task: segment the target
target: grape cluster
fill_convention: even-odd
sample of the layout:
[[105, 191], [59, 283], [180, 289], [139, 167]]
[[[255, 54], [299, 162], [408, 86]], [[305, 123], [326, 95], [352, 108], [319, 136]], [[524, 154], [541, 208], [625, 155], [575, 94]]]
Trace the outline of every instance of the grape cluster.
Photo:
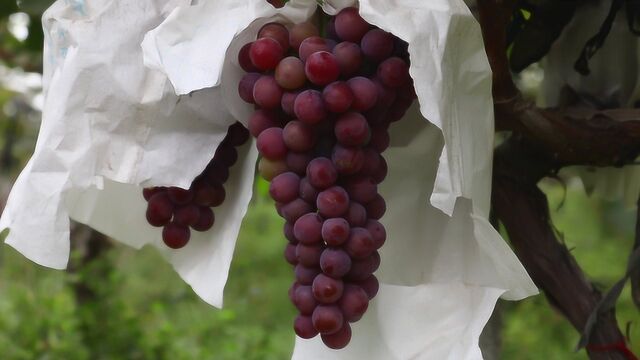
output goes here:
[[229, 169], [238, 159], [237, 147], [246, 143], [249, 138], [249, 132], [241, 123], [235, 123], [228, 128], [227, 135], [217, 148], [214, 156], [205, 169], [192, 183], [188, 190], [177, 187], [153, 187], [143, 189], [143, 195], [147, 203], [146, 218], [149, 224], [156, 227], [163, 227], [162, 236], [163, 242], [172, 249], [178, 249], [184, 247], [190, 239], [190, 228], [197, 231], [207, 231], [213, 226], [215, 219], [212, 207], [220, 206], [225, 201], [226, 193], [223, 185], [229, 179]]
[[350, 323], [360, 320], [378, 289], [378, 281], [374, 274], [380, 264], [379, 250], [386, 240], [386, 228], [378, 221], [386, 211], [385, 201], [376, 188], [387, 176], [387, 163], [381, 155], [390, 144], [388, 129], [391, 123], [401, 119], [416, 97], [409, 71], [407, 44], [389, 33], [374, 27], [361, 18], [356, 8], [347, 8], [326, 20], [326, 36], [321, 37], [316, 26], [309, 21], [288, 27], [278, 23], [268, 23], [261, 28], [256, 40], [242, 47], [238, 55], [239, 65], [247, 72], [238, 85], [239, 96], [256, 109], [248, 121], [250, 133], [257, 138], [257, 147], [260, 154], [259, 173], [270, 182], [269, 194], [275, 201], [278, 214], [285, 219], [284, 233], [289, 242], [285, 250], [285, 258], [295, 269], [295, 282], [289, 291], [290, 298], [300, 313], [294, 321], [295, 332], [302, 338], [312, 338], [319, 334], [328, 347], [338, 349], [345, 347], [351, 339]]

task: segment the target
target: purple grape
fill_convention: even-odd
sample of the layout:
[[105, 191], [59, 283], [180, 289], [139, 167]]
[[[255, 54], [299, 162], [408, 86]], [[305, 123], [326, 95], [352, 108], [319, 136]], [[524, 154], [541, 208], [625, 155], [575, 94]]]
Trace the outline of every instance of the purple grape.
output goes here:
[[374, 276], [376, 275], [371, 275], [370, 277], [365, 280], [361, 282], [355, 284], [361, 287], [362, 287], [367, 294], [369, 298], [369, 299], [373, 299], [376, 295], [378, 292], [379, 288], [379, 284], [378, 279]]
[[178, 207], [174, 210], [174, 214], [173, 221], [177, 224], [187, 226], [195, 225], [199, 219], [200, 216], [199, 207], [193, 204], [189, 204]]
[[376, 197], [377, 193], [377, 186], [370, 177], [360, 176], [356, 176], [349, 179], [345, 182], [345, 188], [348, 193], [350, 198], [354, 201], [365, 204], [371, 201]]
[[158, 193], [162, 192], [166, 192], [167, 189], [164, 187], [152, 187], [148, 188], [144, 188], [143, 191], [143, 196], [146, 201], [149, 201], [152, 196]]
[[343, 292], [343, 295], [338, 304], [343, 314], [345, 321], [352, 322], [358, 321], [367, 310], [369, 302], [369, 298], [366, 292], [361, 287], [354, 285], [346, 285]]
[[337, 81], [330, 84], [323, 89], [322, 96], [326, 107], [330, 112], [339, 113], [346, 112], [350, 108], [354, 98], [354, 96], [351, 90], [347, 83], [342, 81]]
[[330, 304], [335, 302], [342, 296], [344, 285], [342, 281], [338, 279], [334, 279], [323, 274], [318, 274], [314, 280], [312, 286], [313, 295], [318, 302], [325, 304]]
[[296, 57], [291, 56], [283, 59], [277, 66], [275, 72], [275, 79], [282, 88], [290, 90], [298, 89], [304, 85], [307, 79], [305, 75], [305, 67], [302, 61]]
[[334, 166], [332, 162], [328, 159], [323, 157], [319, 157], [312, 160], [308, 165], [306, 173], [309, 183], [318, 189], [325, 189], [333, 185], [336, 181], [338, 176], [337, 171]]
[[319, 265], [321, 255], [324, 249], [324, 247], [321, 243], [317, 243], [312, 245], [306, 245], [300, 242], [296, 247], [295, 255], [297, 262], [307, 267], [315, 267]]
[[387, 237], [385, 227], [379, 222], [375, 220], [370, 220], [366, 223], [365, 227], [371, 235], [374, 243], [374, 247], [377, 249], [381, 248], [385, 242]]
[[278, 84], [273, 76], [263, 75], [255, 82], [253, 93], [253, 97], [256, 104], [265, 109], [275, 109], [280, 107], [283, 90]]
[[307, 202], [310, 203], [315, 203], [318, 193], [319, 193], [317, 189], [311, 185], [306, 177], [302, 179], [301, 179], [300, 183], [299, 192], [299, 196]]
[[258, 69], [263, 71], [275, 69], [278, 64], [283, 57], [285, 52], [281, 45], [276, 40], [266, 37], [257, 40], [251, 44], [249, 51], [249, 56], [253, 65]]
[[295, 116], [294, 108], [295, 100], [299, 93], [300, 92], [284, 92], [281, 99], [281, 107], [284, 113], [290, 116]]
[[316, 205], [320, 214], [321, 215], [326, 218], [332, 218], [341, 216], [349, 209], [349, 196], [346, 191], [346, 190], [339, 186], [334, 186], [319, 193], [316, 201]]
[[367, 176], [372, 176], [377, 173], [378, 169], [381, 165], [381, 157], [379, 153], [371, 147], [366, 147], [368, 148], [363, 149], [363, 166], [361, 170], [361, 174]]
[[[349, 79], [347, 82], [354, 95], [354, 100], [352, 104], [352, 108], [358, 111], [365, 111], [371, 109], [375, 105], [378, 98], [378, 90], [375, 84], [370, 80], [368, 78], [359, 76]], [[255, 90], [254, 92], [254, 98], [255, 96]]]
[[379, 265], [379, 256], [376, 264], [376, 259], [373, 254], [378, 253], [373, 251], [372, 255], [366, 257], [362, 259], [352, 261], [351, 267], [348, 273], [346, 274], [345, 279], [352, 282], [364, 281], [376, 270]]
[[294, 304], [302, 315], [312, 315], [313, 311], [318, 304], [313, 294], [311, 286], [306, 285], [302, 286], [299, 286], [295, 291], [294, 299], [295, 298]]
[[289, 170], [303, 177], [306, 173], [306, 169], [308, 165], [311, 160], [311, 156], [307, 153], [302, 153], [288, 152], [286, 158], [286, 164]]
[[164, 226], [162, 233], [162, 238], [165, 245], [172, 249], [179, 249], [184, 247], [188, 242], [190, 238], [190, 232], [189, 227], [175, 223], [176, 222], [171, 222]]
[[286, 261], [290, 264], [294, 266], [298, 264], [298, 262], [296, 256], [296, 245], [290, 244], [286, 245], [284, 254]]
[[283, 230], [285, 237], [291, 244], [296, 245], [298, 242], [297, 237], [296, 239], [293, 230], [293, 224], [286, 222], [283, 227]]
[[195, 230], [201, 232], [207, 231], [211, 229], [215, 221], [214, 213], [212, 209], [208, 207], [201, 206], [199, 209], [199, 218], [195, 224], [191, 226]]
[[257, 139], [256, 145], [261, 155], [268, 159], [274, 160], [283, 159], [287, 153], [287, 148], [283, 139], [283, 130], [279, 128], [268, 128], [260, 133]]
[[327, 52], [331, 51], [330, 47], [326, 40], [320, 37], [316, 36], [306, 38], [300, 45], [299, 50], [299, 57], [303, 62], [307, 62], [308, 58], [313, 54], [317, 52], [325, 51]]
[[247, 128], [245, 128], [241, 123], [237, 122], [229, 126], [227, 134], [225, 140], [229, 145], [237, 147], [243, 145], [249, 140], [250, 134]]
[[371, 255], [372, 252], [375, 251], [375, 244], [371, 235], [367, 229], [355, 227], [351, 229], [349, 238], [344, 246], [345, 249], [350, 256], [356, 259], [361, 259]]
[[289, 40], [291, 47], [296, 51], [298, 51], [302, 42], [306, 39], [311, 37], [318, 36], [319, 32], [317, 28], [313, 23], [309, 22], [302, 23], [293, 25], [289, 32], [290, 35]]
[[310, 339], [318, 335], [318, 331], [314, 327], [313, 323], [310, 316], [306, 316], [300, 315], [295, 318], [294, 324], [294, 330], [296, 334], [301, 338], [306, 339]]
[[371, 26], [359, 14], [357, 8], [350, 7], [344, 9], [337, 14], [335, 18], [335, 30], [337, 35], [343, 40], [359, 43], [363, 37], [369, 30]]
[[176, 187], [169, 187], [167, 191], [168, 196], [171, 201], [176, 205], [185, 205], [191, 202], [194, 198], [194, 194], [192, 191]]
[[377, 194], [372, 201], [366, 204], [366, 208], [369, 218], [373, 219], [378, 220], [383, 217], [386, 212], [386, 203], [383, 197], [379, 194]]
[[[359, 113], [350, 112], [341, 116], [336, 122], [334, 131], [337, 139], [340, 144], [346, 147], [357, 147], [365, 145], [369, 141], [370, 135], [370, 129], [365, 118]], [[358, 156], [363, 157], [363, 152]]]
[[168, 196], [167, 192], [158, 192], [150, 198], [147, 205], [146, 218], [149, 224], [156, 227], [160, 227], [168, 224], [172, 217], [174, 205]]
[[394, 38], [391, 34], [380, 29], [372, 29], [365, 34], [361, 41], [362, 52], [366, 55], [365, 56], [377, 62], [383, 61], [393, 53], [394, 47]]
[[332, 349], [338, 350], [343, 348], [347, 346], [351, 339], [352, 333], [350, 325], [346, 322], [344, 322], [342, 328], [336, 332], [331, 334], [322, 334], [321, 338], [324, 344], [328, 347]]
[[378, 77], [384, 85], [393, 88], [398, 88], [407, 84], [410, 80], [408, 64], [403, 60], [397, 57], [392, 57], [382, 62], [379, 66], [377, 72]]
[[339, 65], [341, 73], [344, 77], [350, 77], [358, 72], [362, 64], [363, 60], [363, 56], [360, 48], [357, 44], [350, 42], [344, 42], [337, 44], [333, 50], [333, 54], [335, 55]]
[[320, 243], [322, 239], [322, 218], [315, 213], [307, 213], [307, 214], [300, 216], [295, 222], [293, 230], [295, 238], [302, 244], [309, 245]]
[[370, 144], [373, 149], [380, 153], [384, 152], [388, 148], [390, 143], [390, 139], [389, 134], [387, 130], [383, 128], [373, 128], [371, 134]]
[[[303, 200], [298, 198], [289, 203], [285, 205], [281, 208], [282, 216], [285, 220], [291, 223], [295, 223], [300, 217], [306, 214], [311, 212], [313, 210], [311, 206]], [[297, 236], [296, 234], [296, 238], [301, 239]]]
[[339, 246], [346, 242], [349, 237], [350, 233], [350, 228], [349, 224], [345, 219], [341, 218], [333, 218], [325, 220], [322, 226], [321, 232], [323, 240], [330, 246]]
[[308, 124], [315, 124], [324, 119], [327, 115], [321, 93], [316, 90], [305, 90], [296, 97], [294, 104], [294, 112], [297, 118], [301, 121]]
[[269, 128], [278, 127], [280, 122], [277, 114], [273, 111], [260, 109], [255, 111], [251, 116], [248, 121], [249, 127], [249, 131], [253, 137], [258, 137], [261, 132]]
[[315, 146], [316, 138], [313, 129], [308, 125], [300, 121], [291, 121], [284, 127], [283, 134], [284, 142], [289, 149], [296, 152], [305, 152], [310, 150]]
[[295, 173], [291, 172], [286, 172], [275, 177], [270, 184], [269, 191], [270, 196], [276, 201], [283, 203], [288, 203], [292, 201], [298, 197], [300, 182], [300, 178]]
[[224, 140], [216, 150], [213, 160], [220, 161], [224, 166], [230, 167], [234, 165], [238, 159], [238, 155], [237, 151], [234, 146], [233, 146]]
[[240, 66], [244, 71], [249, 73], [258, 71], [259, 69], [254, 66], [251, 60], [250, 55], [250, 50], [252, 43], [248, 43], [243, 46], [239, 52], [238, 57], [238, 62]]
[[366, 210], [364, 206], [356, 202], [351, 201], [347, 213], [345, 214], [345, 218], [348, 222], [350, 226], [357, 227], [364, 227], [367, 222], [367, 214]]
[[230, 175], [228, 166], [227, 166], [216, 160], [212, 160], [207, 166], [203, 174], [203, 179], [211, 183], [216, 183], [221, 184], [225, 183], [228, 179]]
[[259, 30], [257, 38], [259, 39], [267, 37], [276, 40], [280, 45], [285, 53], [289, 48], [289, 32], [285, 26], [281, 24], [272, 22], [265, 25]]
[[322, 334], [332, 334], [338, 332], [341, 328], [344, 321], [343, 316], [340, 310], [337, 306], [333, 305], [318, 305], [312, 315], [312, 322], [315, 329]]
[[359, 173], [365, 163], [365, 159], [364, 152], [359, 148], [349, 148], [337, 145], [334, 148], [332, 155], [332, 161], [339, 174], [344, 175], [350, 175]]
[[336, 80], [340, 74], [340, 69], [337, 60], [333, 54], [327, 51], [319, 51], [311, 54], [307, 59], [305, 65], [305, 73], [308, 79], [313, 83], [320, 86], [326, 85]]
[[324, 274], [328, 276], [333, 278], [338, 279], [348, 273], [351, 266], [351, 259], [347, 253], [340, 249], [336, 249], [328, 248], [323, 251], [319, 260], [320, 266]]
[[253, 91], [256, 81], [262, 76], [258, 73], [246, 73], [243, 77], [239, 83], [238, 88], [238, 92], [240, 97], [247, 103], [254, 104], [255, 102], [253, 95]]
[[322, 272], [319, 268], [309, 268], [300, 264], [296, 265], [294, 270], [296, 279], [301, 285], [311, 285], [316, 277]]

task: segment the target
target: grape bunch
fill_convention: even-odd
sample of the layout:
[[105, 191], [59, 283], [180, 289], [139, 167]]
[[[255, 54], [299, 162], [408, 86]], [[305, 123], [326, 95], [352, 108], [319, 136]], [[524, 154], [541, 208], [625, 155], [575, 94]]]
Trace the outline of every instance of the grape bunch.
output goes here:
[[153, 187], [143, 189], [143, 195], [147, 203], [146, 218], [149, 224], [156, 227], [163, 227], [162, 236], [163, 241], [169, 248], [176, 249], [186, 246], [190, 238], [190, 228], [196, 231], [207, 231], [213, 226], [215, 219], [212, 207], [220, 206], [225, 201], [226, 193], [223, 185], [229, 179], [229, 168], [234, 165], [238, 158], [238, 154], [236, 148], [246, 143], [250, 136], [248, 131], [241, 123], [235, 123], [228, 128], [227, 134], [217, 149], [214, 156], [205, 169], [192, 183], [188, 190], [177, 187]]
[[323, 342], [330, 348], [343, 349], [351, 339], [350, 323], [358, 321], [367, 310], [369, 301], [377, 294], [379, 283], [374, 274], [380, 264], [379, 250], [386, 240], [386, 228], [378, 221], [386, 212], [386, 203], [376, 188], [387, 176], [387, 163], [381, 155], [390, 144], [388, 129], [391, 123], [400, 120], [416, 97], [409, 71], [409, 59], [406, 43], [392, 35], [367, 23], [359, 14], [357, 8], [347, 8], [325, 21], [326, 36], [321, 37], [317, 28], [311, 21], [287, 27], [278, 23], [268, 23], [261, 28], [256, 40], [243, 46], [238, 55], [238, 63], [246, 73], [237, 86], [240, 98], [256, 107], [247, 124], [251, 135], [257, 138], [257, 147], [260, 154], [259, 173], [270, 182], [269, 194], [275, 201], [278, 214], [285, 219], [284, 234], [288, 241], [284, 254], [287, 261], [295, 267], [295, 281], [288, 294], [300, 313], [294, 321], [294, 330], [298, 336], [308, 339], [320, 334]]

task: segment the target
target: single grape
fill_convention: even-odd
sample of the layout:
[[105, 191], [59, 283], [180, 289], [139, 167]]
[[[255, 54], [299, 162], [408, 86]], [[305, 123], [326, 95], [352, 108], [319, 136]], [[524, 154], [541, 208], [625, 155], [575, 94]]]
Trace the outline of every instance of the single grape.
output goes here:
[[314, 328], [322, 334], [330, 334], [335, 333], [340, 330], [342, 326], [344, 321], [343, 316], [339, 308], [335, 305], [318, 305], [312, 315], [312, 321]]
[[149, 224], [156, 227], [160, 227], [166, 225], [172, 219], [174, 205], [168, 196], [167, 192], [158, 192], [150, 198], [147, 205], [146, 218]]
[[299, 120], [308, 124], [315, 124], [324, 119], [327, 115], [321, 93], [316, 90], [305, 90], [296, 97], [294, 104], [294, 113]]
[[325, 39], [318, 36], [315, 36], [306, 38], [300, 45], [299, 50], [299, 56], [302, 61], [307, 62], [308, 58], [314, 53], [322, 51], [328, 52], [331, 51], [329, 45]]
[[301, 179], [300, 183], [299, 192], [299, 196], [307, 202], [310, 203], [315, 203], [319, 191], [309, 183], [308, 179], [305, 177], [305, 178]]
[[335, 30], [337, 35], [343, 40], [359, 43], [363, 37], [369, 30], [371, 26], [359, 14], [357, 8], [350, 7], [344, 9], [337, 14], [335, 18]]
[[283, 93], [281, 100], [281, 107], [284, 113], [290, 116], [295, 116], [294, 108], [295, 100], [299, 93], [300, 92], [294, 92], [288, 91]]
[[[312, 207], [308, 203], [301, 199], [296, 199], [291, 202], [283, 206], [281, 210], [282, 212], [282, 216], [285, 220], [289, 222], [294, 223], [302, 216], [313, 211]], [[300, 241], [301, 240], [296, 234], [296, 236]]]
[[319, 259], [320, 266], [324, 274], [328, 276], [333, 278], [338, 279], [342, 277], [349, 272], [351, 265], [351, 259], [347, 253], [343, 250], [339, 249], [327, 248], [322, 253]]
[[367, 294], [361, 287], [353, 285], [346, 285], [344, 289], [342, 298], [339, 300], [338, 304], [343, 314], [345, 320], [349, 322], [354, 322], [359, 320], [368, 308], [369, 298]]
[[[354, 95], [354, 100], [352, 104], [352, 108], [358, 111], [365, 111], [370, 109], [375, 106], [376, 102], [378, 99], [378, 90], [374, 82], [365, 77], [359, 76], [349, 79], [347, 82]], [[255, 86], [258, 86], [259, 79]], [[255, 97], [255, 89], [254, 91], [254, 99]]]
[[350, 42], [341, 42], [334, 47], [333, 52], [339, 65], [341, 73], [344, 77], [350, 77], [358, 72], [363, 62], [363, 55], [360, 48], [357, 44]]
[[346, 242], [349, 237], [350, 233], [350, 227], [348, 222], [343, 218], [332, 218], [324, 221], [321, 231], [322, 239], [330, 246], [339, 246]]
[[249, 119], [248, 123], [249, 127], [249, 131], [253, 137], [258, 137], [261, 132], [269, 128], [274, 127], [279, 127], [280, 121], [278, 115], [275, 111], [269, 110], [259, 109], [254, 112]]
[[172, 222], [164, 226], [162, 233], [162, 238], [164, 243], [169, 247], [173, 249], [179, 249], [185, 246], [188, 242], [190, 238], [190, 232], [188, 226], [178, 224], [174, 222]]
[[371, 147], [366, 147], [368, 148], [363, 149], [363, 165], [361, 169], [361, 174], [367, 176], [371, 176], [375, 174], [378, 170], [381, 165], [381, 157], [379, 153]]
[[306, 39], [311, 37], [318, 36], [319, 32], [316, 26], [311, 22], [303, 22], [305, 23], [296, 24], [292, 26], [289, 32], [290, 35], [289, 40], [290, 44], [294, 51], [298, 51], [302, 42]]
[[275, 72], [275, 79], [280, 86], [285, 89], [292, 90], [302, 87], [305, 83], [307, 79], [305, 75], [305, 66], [299, 58], [291, 56], [283, 59], [277, 66]]
[[387, 130], [383, 128], [373, 128], [371, 134], [370, 144], [373, 149], [380, 153], [384, 152], [388, 148], [390, 144], [390, 138], [389, 134]]
[[318, 302], [325, 304], [330, 304], [335, 302], [342, 296], [344, 285], [342, 280], [332, 278], [323, 274], [318, 274], [314, 280], [312, 286], [313, 295]]
[[369, 218], [373, 219], [378, 220], [383, 217], [386, 212], [386, 203], [383, 197], [379, 194], [377, 194], [372, 201], [366, 204], [366, 208]]
[[301, 176], [305, 175], [308, 164], [311, 160], [311, 156], [307, 153], [288, 152], [285, 161], [287, 166], [289, 170]]
[[257, 139], [256, 146], [261, 155], [272, 160], [284, 159], [287, 153], [287, 149], [283, 137], [283, 130], [279, 128], [268, 128], [260, 133]]
[[350, 325], [345, 321], [342, 328], [336, 332], [332, 334], [322, 334], [321, 338], [324, 344], [328, 347], [332, 349], [338, 350], [343, 348], [347, 346], [351, 339], [352, 333]]
[[288, 203], [292, 201], [297, 198], [299, 193], [300, 179], [297, 175], [291, 172], [286, 172], [277, 176], [271, 181], [269, 189], [269, 194], [275, 201], [283, 203]]
[[376, 197], [377, 193], [377, 186], [370, 177], [362, 176], [354, 176], [345, 181], [345, 188], [349, 195], [352, 200], [360, 203], [365, 204], [371, 201]]
[[215, 221], [215, 217], [212, 208], [200, 206], [199, 209], [199, 217], [196, 223], [192, 227], [194, 230], [202, 232], [207, 231], [212, 228]]
[[365, 227], [371, 235], [374, 243], [374, 247], [377, 249], [381, 248], [385, 242], [387, 237], [385, 227], [379, 222], [375, 220], [370, 220], [366, 223]]
[[291, 286], [288, 291], [288, 296], [292, 303], [295, 302], [295, 293], [297, 289], [298, 288], [303, 285], [296, 281]]
[[295, 266], [294, 272], [296, 279], [301, 285], [311, 285], [316, 277], [321, 273], [320, 269], [316, 267], [310, 268], [304, 266], [300, 264]]
[[295, 298], [294, 304], [302, 315], [312, 315], [313, 311], [318, 304], [314, 296], [312, 291], [311, 286], [305, 285], [303, 286], [299, 286], [295, 291], [294, 299]]
[[305, 152], [310, 150], [314, 147], [316, 140], [314, 130], [308, 125], [300, 121], [291, 121], [284, 127], [283, 134], [283, 138], [286, 145], [290, 150], [297, 152]]
[[328, 159], [323, 157], [319, 157], [312, 160], [308, 165], [306, 173], [309, 183], [318, 189], [325, 189], [333, 185], [336, 181], [338, 176], [337, 171], [334, 166], [332, 162]]
[[188, 226], [195, 225], [198, 221], [200, 216], [199, 207], [193, 204], [189, 204], [185, 205], [175, 208], [174, 213], [173, 222], [180, 225]]
[[350, 108], [354, 98], [354, 96], [351, 90], [347, 83], [342, 81], [337, 81], [330, 84], [323, 89], [322, 96], [326, 107], [330, 112], [339, 113], [346, 112]]
[[295, 245], [299, 242], [298, 241], [294, 234], [293, 229], [293, 224], [286, 222], [283, 227], [283, 230], [285, 237], [291, 244]]
[[365, 280], [361, 282], [355, 284], [361, 287], [362, 287], [367, 294], [369, 298], [369, 299], [373, 299], [376, 295], [378, 292], [379, 288], [379, 284], [378, 279], [374, 276], [376, 275], [371, 275], [370, 277]]
[[300, 242], [296, 247], [296, 253], [295, 251], [296, 260], [301, 264], [308, 267], [314, 267], [318, 266], [320, 259], [322, 253], [324, 249], [324, 247], [321, 243], [317, 243], [312, 245], [306, 245]]
[[313, 83], [320, 86], [326, 85], [336, 80], [340, 74], [340, 70], [338, 62], [335, 56], [331, 53], [327, 51], [317, 51], [308, 56], [305, 65], [305, 73], [307, 78]]
[[344, 248], [350, 256], [356, 259], [361, 259], [366, 257], [370, 255], [375, 249], [375, 244], [371, 235], [367, 229], [363, 228], [355, 227], [351, 228], [350, 235], [347, 241], [344, 246]]
[[226, 166], [229, 167], [233, 166], [236, 162], [238, 158], [238, 153], [234, 146], [230, 145], [225, 139], [217, 148], [213, 159], [220, 162]]
[[351, 175], [360, 172], [365, 162], [364, 152], [360, 148], [344, 147], [337, 144], [334, 148], [332, 155], [332, 161], [339, 174], [346, 175]]
[[372, 29], [365, 34], [361, 41], [361, 48], [365, 56], [374, 61], [379, 62], [386, 59], [392, 55], [394, 48], [394, 38], [391, 34], [380, 29]]
[[285, 1], [283, 0], [267, 0], [268, 2], [276, 8], [280, 8], [284, 6], [285, 5]]
[[377, 72], [378, 77], [384, 85], [393, 88], [398, 88], [407, 84], [410, 80], [408, 64], [403, 60], [397, 57], [392, 57], [382, 62], [379, 66]]
[[264, 157], [259, 160], [258, 166], [258, 170], [260, 174], [265, 180], [270, 181], [276, 176], [289, 170], [288, 169], [286, 163], [282, 160], [270, 160]]
[[320, 243], [322, 239], [322, 233], [321, 235], [322, 225], [323, 221], [321, 217], [315, 213], [308, 213], [301, 216], [295, 221], [293, 230], [295, 238], [301, 243], [307, 245], [312, 245]]
[[371, 176], [371, 177], [375, 184], [379, 184], [380, 183], [386, 178], [388, 170], [387, 163], [384, 157], [380, 156], [380, 161], [379, 165], [376, 170]]
[[285, 248], [284, 255], [285, 258], [288, 263], [294, 266], [298, 264], [298, 262], [296, 256], [296, 245], [291, 244], [287, 244]]
[[364, 281], [376, 270], [379, 265], [379, 261], [376, 265], [374, 254], [378, 253], [373, 251], [372, 255], [366, 257], [358, 260], [353, 260], [349, 272], [345, 275], [345, 279], [352, 282]]
[[240, 146], [244, 144], [249, 140], [250, 134], [247, 128], [245, 128], [241, 123], [237, 122], [233, 124], [228, 128], [227, 136], [225, 137], [225, 141], [229, 144], [236, 147]]
[[321, 215], [326, 218], [332, 218], [341, 216], [349, 209], [349, 196], [346, 190], [339, 186], [333, 186], [319, 193], [316, 200], [316, 205], [320, 214]]
[[144, 188], [143, 191], [143, 196], [146, 201], [149, 201], [152, 196], [158, 193], [162, 192], [166, 192], [166, 188], [164, 187], [152, 187], [148, 188]]
[[259, 70], [266, 71], [275, 69], [284, 56], [285, 52], [281, 45], [274, 39], [267, 37], [256, 40], [252, 43], [249, 52], [249, 56], [253, 65]]
[[318, 335], [318, 331], [314, 327], [311, 316], [298, 315], [294, 322], [294, 330], [296, 334], [301, 338], [306, 339], [310, 339]]
[[169, 187], [167, 191], [170, 200], [176, 205], [183, 205], [187, 204], [192, 201], [194, 197], [194, 193], [192, 191], [176, 187]]
[[367, 221], [367, 213], [365, 207], [359, 203], [351, 201], [347, 212], [345, 215], [345, 219], [350, 226], [357, 227], [364, 227]]
[[286, 52], [289, 48], [289, 32], [285, 26], [281, 24], [272, 22], [264, 25], [259, 31], [257, 37], [259, 39], [267, 37], [276, 40], [280, 45], [283, 51]]
[[355, 112], [350, 112], [343, 115], [336, 121], [335, 128], [335, 135], [339, 143], [345, 146], [363, 146], [370, 140], [370, 129], [368, 124], [366, 118], [359, 113]]
[[278, 84], [273, 76], [263, 75], [255, 82], [253, 93], [254, 100], [257, 105], [265, 109], [275, 109], [280, 107], [283, 90]]
[[262, 76], [258, 73], [246, 73], [243, 77], [239, 83], [238, 88], [238, 92], [241, 99], [248, 103], [252, 104], [256, 103], [253, 96], [253, 91], [256, 81]]
[[248, 43], [243, 46], [239, 52], [238, 57], [238, 62], [240, 66], [245, 72], [249, 73], [258, 71], [259, 69], [253, 65], [250, 56], [250, 51], [252, 43]]

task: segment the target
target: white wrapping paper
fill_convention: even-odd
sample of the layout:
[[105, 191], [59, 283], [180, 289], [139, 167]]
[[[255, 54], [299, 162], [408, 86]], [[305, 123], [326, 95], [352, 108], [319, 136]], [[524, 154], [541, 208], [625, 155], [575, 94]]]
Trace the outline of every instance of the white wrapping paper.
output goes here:
[[[252, 109], [237, 96], [237, 82], [243, 74], [235, 59], [240, 46], [254, 39], [259, 27], [268, 22], [298, 23], [310, 18], [316, 7], [316, 0], [292, 0], [283, 9], [275, 9], [263, 0], [178, 1], [144, 0], [96, 0], [82, 2], [80, 7], [59, 1], [45, 14], [47, 95], [42, 128], [34, 156], [17, 181], [0, 222], [0, 228], [11, 228], [6, 242], [40, 264], [63, 269], [68, 259], [69, 216], [134, 247], [160, 244], [160, 232], [146, 225], [140, 187], [151, 185], [188, 185], [207, 163], [229, 124], [236, 120], [245, 122]], [[321, 347], [319, 340], [297, 340], [294, 359], [481, 359], [478, 337], [498, 298], [521, 299], [537, 291], [513, 253], [486, 220], [489, 209], [493, 131], [490, 72], [477, 23], [461, 0], [362, 0], [359, 4], [363, 18], [409, 42], [412, 75], [419, 99], [404, 120], [391, 126], [392, 146], [385, 154], [389, 164], [389, 177], [379, 189], [387, 201], [388, 211], [382, 222], [386, 225], [389, 239], [382, 250], [381, 289], [363, 320], [354, 325], [352, 345], [340, 352]], [[215, 228], [195, 239], [184, 250], [164, 252], [180, 274], [205, 301], [219, 307], [239, 227], [249, 201], [256, 155], [251, 144], [241, 153], [239, 163], [234, 167], [227, 199], [218, 212]], [[354, 1], [325, 1], [324, 10], [332, 14], [346, 6], [359, 5]]]
[[[640, 98], [640, 37], [632, 34], [629, 30], [624, 9], [618, 14], [604, 45], [589, 62], [591, 73], [586, 77], [574, 71], [573, 66], [586, 42], [599, 31], [601, 25], [608, 13], [610, 6], [610, 2], [601, 2], [597, 4], [586, 4], [580, 8], [551, 49], [544, 62], [544, 76], [542, 96], [542, 106], [557, 106], [561, 98], [561, 90], [566, 84], [580, 93], [600, 99], [616, 107], [633, 107]], [[623, 168], [593, 168], [577, 167], [564, 172], [571, 174], [578, 174], [589, 192], [610, 200], [621, 199], [629, 206], [635, 206], [640, 195], [640, 166], [628, 166]]]

